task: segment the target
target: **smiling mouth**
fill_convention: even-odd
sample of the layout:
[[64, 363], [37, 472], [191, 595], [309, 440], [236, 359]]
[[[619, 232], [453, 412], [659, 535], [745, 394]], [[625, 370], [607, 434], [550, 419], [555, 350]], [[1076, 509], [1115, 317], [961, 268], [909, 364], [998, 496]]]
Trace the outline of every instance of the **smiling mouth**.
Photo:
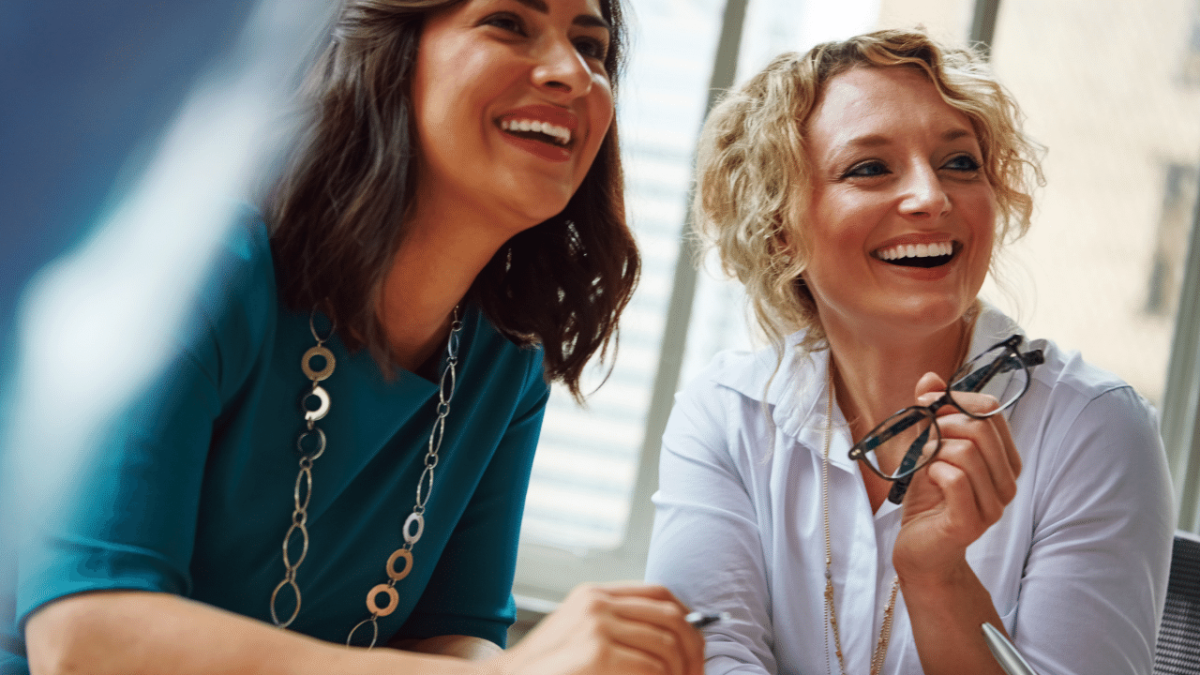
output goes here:
[[570, 148], [572, 139], [572, 131], [567, 127], [536, 120], [513, 118], [500, 121], [500, 127], [504, 132], [517, 137], [545, 143], [562, 148]]
[[903, 244], [892, 246], [874, 251], [871, 255], [880, 261], [893, 265], [906, 267], [927, 268], [939, 267], [952, 261], [961, 249], [961, 245], [957, 242], [940, 242], [932, 244]]

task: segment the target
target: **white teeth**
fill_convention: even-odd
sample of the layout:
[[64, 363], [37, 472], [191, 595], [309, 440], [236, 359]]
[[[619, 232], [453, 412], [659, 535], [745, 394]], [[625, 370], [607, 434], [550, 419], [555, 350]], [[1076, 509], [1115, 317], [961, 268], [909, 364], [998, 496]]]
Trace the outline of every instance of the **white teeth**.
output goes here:
[[501, 121], [500, 125], [503, 130], [510, 131], [532, 132], [544, 134], [553, 138], [555, 142], [561, 145], [567, 145], [571, 139], [571, 133], [570, 129], [547, 122], [535, 120], [518, 120], [509, 119]]
[[896, 260], [902, 258], [947, 256], [953, 254], [953, 245], [950, 241], [930, 244], [901, 244], [876, 251], [875, 256], [883, 260]]

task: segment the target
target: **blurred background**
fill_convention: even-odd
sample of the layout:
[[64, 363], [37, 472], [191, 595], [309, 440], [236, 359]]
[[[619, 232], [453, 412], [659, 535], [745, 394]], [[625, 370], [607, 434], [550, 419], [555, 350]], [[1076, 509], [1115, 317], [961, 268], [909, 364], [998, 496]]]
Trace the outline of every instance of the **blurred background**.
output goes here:
[[[849, 0], [834, 2], [816, 0], [638, 0], [638, 33], [620, 109], [631, 216], [647, 261], [640, 290], [623, 323], [620, 355], [612, 376], [583, 412], [561, 396], [551, 402], [527, 508], [518, 592], [552, 600], [580, 579], [639, 577], [652, 516], [658, 445], [673, 395], [721, 349], [761, 349], [748, 322], [739, 283], [724, 280], [712, 260], [694, 273], [684, 235], [695, 138], [705, 111], [709, 87], [740, 83], [779, 53], [877, 28], [921, 25], [945, 41], [987, 43], [995, 71], [1023, 107], [1029, 133], [1045, 147], [1046, 187], [1035, 195], [1037, 206], [1030, 234], [1004, 251], [998, 280], [989, 280], [983, 295], [1023, 323], [1031, 336], [1050, 338], [1130, 382], [1163, 412], [1174, 412], [1175, 427], [1195, 428], [1195, 346], [1200, 340], [1192, 317], [1181, 326], [1173, 407], [1167, 405], [1168, 382], [1188, 244], [1193, 234], [1200, 147], [1200, 2], [1189, 0]], [[1192, 500], [1180, 525], [1194, 528], [1194, 488], [1183, 489], [1188, 470], [1184, 434], [1175, 428], [1173, 459], [1180, 496]]]
[[[659, 441], [674, 394], [719, 350], [757, 348], [739, 289], [709, 266], [696, 271], [686, 223], [695, 139], [712, 96], [755, 73], [775, 54], [881, 27], [922, 25], [946, 41], [984, 43], [1001, 80], [1022, 104], [1031, 136], [1046, 146], [1046, 178], [1029, 235], [1005, 251], [1001, 279], [985, 287], [986, 297], [1019, 319], [1033, 337], [1048, 337], [1130, 382], [1160, 409], [1180, 503], [1180, 527], [1195, 530], [1200, 466], [1192, 460], [1199, 398], [1200, 282], [1195, 260], [1197, 175], [1200, 168], [1200, 0], [636, 0], [631, 9], [633, 46], [619, 104], [630, 217], [644, 254], [643, 280], [622, 324], [619, 358], [607, 382], [582, 410], [558, 392], [550, 402], [527, 505], [516, 591], [524, 620], [533, 620], [581, 580], [640, 578], [650, 527]], [[65, 395], [52, 387], [20, 388], [33, 345], [52, 361], [73, 349], [91, 360], [108, 356], [98, 345], [138, 355], [153, 354], [153, 345], [129, 346], [126, 336], [172, 303], [170, 296], [138, 294], [137, 289], [187, 286], [189, 270], [202, 268], [204, 244], [219, 235], [221, 211], [211, 204], [248, 196], [286, 131], [295, 68], [313, 49], [332, 3], [315, 0], [191, 3], [114, 0], [106, 3], [0, 2], [0, 59], [5, 101], [0, 111], [0, 328], [6, 377], [0, 383], [8, 414], [21, 416]], [[106, 314], [81, 324], [79, 309], [100, 302]], [[101, 383], [125, 366], [118, 360], [89, 376]], [[116, 315], [123, 331], [97, 343]], [[19, 446], [9, 423], [0, 442]], [[151, 238], [152, 250], [123, 244]]]

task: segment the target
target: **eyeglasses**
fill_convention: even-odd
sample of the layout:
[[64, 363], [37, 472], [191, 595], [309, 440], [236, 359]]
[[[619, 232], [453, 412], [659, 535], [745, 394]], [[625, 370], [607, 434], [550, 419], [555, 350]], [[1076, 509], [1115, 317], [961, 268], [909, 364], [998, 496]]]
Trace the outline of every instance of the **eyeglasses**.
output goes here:
[[[930, 463], [941, 449], [941, 433], [937, 421], [937, 410], [949, 404], [974, 419], [985, 419], [1010, 407], [1028, 390], [1032, 368], [1044, 362], [1041, 350], [1022, 352], [1018, 349], [1023, 339], [1021, 335], [1013, 335], [966, 362], [953, 376], [945, 394], [929, 406], [912, 406], [902, 409], [882, 422], [849, 450], [851, 460], [862, 461], [873, 473], [894, 484], [888, 496], [889, 501], [900, 504], [914, 473]], [[1000, 405], [987, 413], [972, 413], [956, 400], [955, 394], [964, 392], [983, 393], [992, 396]], [[894, 467], [889, 464], [897, 457], [902, 458]]]

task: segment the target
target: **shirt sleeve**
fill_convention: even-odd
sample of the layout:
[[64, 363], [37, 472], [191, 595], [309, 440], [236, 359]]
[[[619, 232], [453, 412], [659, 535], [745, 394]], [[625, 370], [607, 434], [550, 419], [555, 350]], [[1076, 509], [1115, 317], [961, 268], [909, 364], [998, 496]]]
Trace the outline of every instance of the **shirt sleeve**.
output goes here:
[[[210, 284], [194, 304], [186, 325], [175, 332], [177, 349], [158, 374], [107, 421], [81, 435], [76, 462], [55, 468], [54, 480], [64, 487], [44, 520], [34, 525], [19, 551], [16, 615], [21, 626], [29, 615], [48, 602], [80, 592], [118, 589], [190, 594], [192, 581], [189, 569], [194, 545], [202, 482], [214, 426], [224, 399], [255, 350], [264, 321], [258, 319], [271, 309], [274, 290], [263, 227], [254, 238], [249, 228], [217, 253]], [[20, 452], [56, 456], [62, 452], [63, 435], [48, 433], [43, 437], [47, 447], [25, 446]], [[69, 415], [62, 423], [70, 428]]]
[[397, 637], [424, 638], [442, 635], [467, 635], [486, 639], [502, 647], [506, 645], [507, 631], [515, 620], [516, 610], [512, 597], [521, 522], [536, 447], [549, 394], [542, 372], [541, 350], [535, 358], [526, 356], [527, 369], [524, 387], [516, 410], [443, 552], [424, 592]]
[[1048, 437], [1045, 442], [1060, 445], [1057, 452], [1047, 454], [1053, 464], [1036, 470], [1049, 472], [1050, 479], [1038, 482], [1034, 532], [1020, 591], [1014, 635], [1016, 645], [1038, 672], [1087, 675], [1093, 673], [1151, 674], [1157, 633], [1164, 605], [1174, 521], [1168, 468], [1153, 410], [1129, 387], [1120, 387], [1106, 392], [1089, 402], [1058, 438]]
[[83, 591], [126, 589], [188, 594], [190, 587], [188, 568], [194, 537], [203, 469], [217, 403], [214, 387], [197, 362], [185, 357], [177, 360], [154, 387], [115, 422], [99, 433], [106, 441], [84, 448], [93, 456], [81, 459], [87, 468], [64, 480], [75, 483], [58, 501], [58, 508], [46, 530], [36, 535], [21, 553], [18, 596], [19, 613], [22, 619], [46, 602]]
[[[706, 628], [706, 675], [746, 674], [759, 675], [776, 672], [766, 565], [757, 516], [746, 485], [732, 458], [731, 445], [745, 440], [770, 438], [769, 431], [742, 428], [739, 419], [733, 426], [727, 417], [742, 408], [737, 393], [710, 383], [701, 387], [694, 386], [678, 395], [664, 434], [660, 458], [659, 489], [653, 498], [656, 510], [645, 580], [666, 586], [689, 607], [727, 610], [733, 617]], [[757, 405], [758, 415], [747, 423], [769, 424]]]

